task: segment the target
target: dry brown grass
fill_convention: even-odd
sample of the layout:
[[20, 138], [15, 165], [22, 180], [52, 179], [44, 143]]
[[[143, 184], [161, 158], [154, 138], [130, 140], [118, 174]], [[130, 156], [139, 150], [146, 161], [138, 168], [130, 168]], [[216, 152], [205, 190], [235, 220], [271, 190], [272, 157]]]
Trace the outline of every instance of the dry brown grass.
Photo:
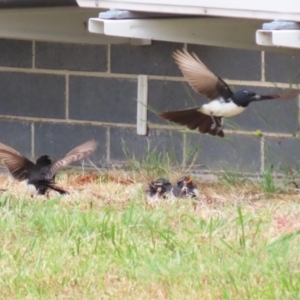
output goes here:
[[[243, 209], [254, 214], [262, 210], [267, 209], [273, 217], [272, 227], [270, 230], [275, 234], [288, 233], [300, 229], [299, 215], [299, 211], [291, 211], [291, 203], [300, 203], [300, 192], [296, 189], [289, 189], [284, 192], [276, 194], [270, 194], [263, 192], [259, 186], [249, 182], [244, 183], [239, 186], [234, 186], [221, 184], [217, 180], [209, 181], [193, 177], [193, 181], [197, 186], [200, 192], [200, 201], [181, 200], [177, 201], [164, 199], [152, 205], [148, 203], [144, 192], [148, 187], [147, 182], [155, 179], [141, 173], [116, 170], [112, 170], [101, 174], [97, 173], [71, 174], [65, 173], [59, 176], [56, 184], [66, 189], [69, 193], [61, 198], [60, 203], [67, 206], [79, 205], [82, 210], [93, 209], [98, 210], [105, 206], [110, 205], [118, 209], [123, 209], [134, 198], [139, 197], [143, 199], [145, 203], [145, 209], [172, 208], [173, 205], [177, 206], [189, 201], [189, 209], [198, 217], [206, 219], [218, 216], [226, 216], [229, 207], [243, 206]], [[24, 182], [18, 182], [9, 176], [5, 175], [0, 175], [0, 189], [6, 190], [11, 194], [17, 197], [21, 195], [28, 195], [26, 186]], [[37, 196], [31, 199], [31, 201], [47, 201], [49, 198], [58, 196], [58, 192], [50, 191], [47, 196]], [[175, 183], [183, 174], [172, 172], [170, 176], [169, 180]]]

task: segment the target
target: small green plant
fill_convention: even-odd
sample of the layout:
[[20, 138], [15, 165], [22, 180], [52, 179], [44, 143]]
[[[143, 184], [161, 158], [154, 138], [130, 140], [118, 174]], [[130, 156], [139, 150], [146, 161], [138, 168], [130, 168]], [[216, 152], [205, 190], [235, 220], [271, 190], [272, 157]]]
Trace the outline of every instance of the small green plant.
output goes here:
[[195, 146], [191, 145], [191, 138], [194, 134], [198, 135], [200, 133], [194, 133], [188, 132], [188, 134], [185, 134], [186, 144], [185, 142], [184, 160], [184, 164], [186, 167], [185, 173], [189, 173], [190, 169], [194, 166], [198, 157], [201, 152], [201, 145], [197, 145]]
[[157, 177], [164, 176], [169, 173], [172, 163], [176, 165], [176, 161], [174, 161], [172, 156], [168, 152], [164, 151], [160, 151], [156, 148], [151, 149], [149, 140], [147, 141], [147, 145], [145, 150], [145, 154], [140, 158], [138, 159], [134, 156], [130, 154], [130, 151], [125, 142], [126, 141], [122, 141], [123, 150], [127, 158], [129, 168], [133, 171], [140, 171], [142, 170], [146, 172], [146, 174], [152, 177]]
[[222, 184], [230, 186], [239, 186], [243, 185], [248, 182], [249, 183], [253, 184], [253, 183], [250, 179], [246, 178], [240, 173], [238, 171], [232, 170], [225, 170], [221, 172], [216, 174], [218, 178], [218, 179]]
[[283, 172], [283, 183], [285, 187], [290, 188], [294, 188], [299, 189], [299, 171], [300, 170], [296, 169], [291, 168], [293, 167], [287, 166], [282, 170]]
[[238, 210], [238, 220], [241, 227], [240, 245], [243, 248], [245, 248], [246, 244], [245, 234], [244, 221], [242, 212], [241, 207], [238, 207], [237, 212]]
[[140, 158], [136, 158], [132, 153], [124, 140], [122, 140], [122, 147], [126, 157], [128, 165], [130, 170], [135, 171], [142, 172], [140, 171], [146, 172], [146, 174], [154, 178], [156, 177], [169, 176], [170, 172], [175, 170], [181, 173], [188, 173], [193, 166], [200, 152], [200, 147], [192, 147], [187, 144], [185, 148], [183, 162], [179, 161], [177, 157], [175, 148], [172, 144], [168, 146], [168, 149], [164, 149], [160, 150], [157, 146], [152, 148], [150, 142], [151, 141], [147, 140], [147, 144], [144, 153]]
[[277, 193], [279, 192], [279, 188], [276, 186], [273, 175], [272, 174], [272, 169], [271, 167], [267, 167], [265, 171], [264, 171], [262, 175], [262, 179], [260, 183], [261, 189], [266, 193], [272, 194]]

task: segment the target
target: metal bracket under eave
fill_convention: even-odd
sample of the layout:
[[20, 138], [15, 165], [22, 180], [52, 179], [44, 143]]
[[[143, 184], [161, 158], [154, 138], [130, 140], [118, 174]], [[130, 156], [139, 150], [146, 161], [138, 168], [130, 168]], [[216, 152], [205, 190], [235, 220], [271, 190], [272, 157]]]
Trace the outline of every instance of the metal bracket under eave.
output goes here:
[[288, 21], [280, 20], [274, 20], [273, 22], [265, 23], [263, 24], [262, 29], [256, 31], [256, 41], [258, 45], [269, 46], [285, 47], [292, 48], [300, 48], [300, 23]]
[[292, 48], [296, 48], [300, 49], [300, 30], [257, 30], [256, 35], [256, 42], [258, 45], [267, 46], [272, 46]]
[[[118, 28], [119, 33], [115, 34], [107, 34], [105, 31], [105, 26], [106, 22], [117, 22], [117, 20], [110, 20], [94, 18], [90, 18], [88, 22], [88, 29], [90, 33], [95, 33], [107, 36], [111, 36], [118, 37], [125, 36], [121, 34], [122, 28], [123, 27]], [[131, 45], [151, 45], [152, 41], [151, 39], [126, 36], [126, 38], [128, 38]], [[120, 21], [124, 21], [126, 20], [122, 20]]]

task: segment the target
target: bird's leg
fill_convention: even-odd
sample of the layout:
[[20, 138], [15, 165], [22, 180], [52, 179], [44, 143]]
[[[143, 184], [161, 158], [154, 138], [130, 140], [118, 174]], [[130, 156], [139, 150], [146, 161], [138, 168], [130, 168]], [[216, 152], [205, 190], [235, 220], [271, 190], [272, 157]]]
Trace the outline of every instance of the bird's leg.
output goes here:
[[183, 187], [181, 189], [180, 195], [187, 195], [188, 194], [188, 190], [186, 182], [184, 180], [183, 185]]
[[213, 122], [213, 124], [211, 126], [211, 130], [214, 130], [217, 126], [217, 125], [212, 112], [211, 111], [210, 115]]
[[217, 133], [218, 133], [224, 129], [223, 125], [220, 125], [217, 129]]
[[[222, 123], [218, 124], [217, 123], [213, 115], [213, 113], [210, 114], [210, 115], [213, 122], [213, 124], [211, 126], [211, 130], [213, 130], [217, 128], [217, 133], [223, 130], [224, 129], [222, 124], [220, 124]], [[218, 126], [216, 125], [220, 125]]]
[[48, 200], [50, 197], [50, 189], [49, 189], [47, 190], [46, 190], [45, 194], [44, 194]]
[[217, 133], [218, 133], [224, 129], [224, 127], [222, 123], [222, 122], [223, 121], [219, 122], [218, 126], [219, 125], [217, 128]]

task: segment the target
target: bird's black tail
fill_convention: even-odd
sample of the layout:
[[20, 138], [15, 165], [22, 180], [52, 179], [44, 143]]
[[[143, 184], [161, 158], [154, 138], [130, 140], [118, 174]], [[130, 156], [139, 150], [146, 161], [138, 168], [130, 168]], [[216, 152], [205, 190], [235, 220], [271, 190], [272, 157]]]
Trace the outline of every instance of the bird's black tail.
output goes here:
[[55, 185], [53, 181], [49, 180], [37, 180], [39, 181], [35, 182], [36, 186], [38, 186], [39, 191], [43, 194], [45, 194], [41, 191], [46, 191], [47, 189], [51, 189], [56, 191], [61, 194], [67, 194], [69, 193], [65, 190]]
[[279, 94], [265, 95], [256, 95], [255, 101], [270, 100], [276, 99], [281, 100], [292, 99], [298, 96], [300, 92], [298, 91], [294, 91], [287, 93], [283, 94]]
[[192, 109], [177, 111], [172, 111], [160, 113], [159, 116], [170, 121], [183, 125], [186, 125], [189, 129], [193, 130], [198, 128], [199, 132], [204, 133], [208, 133], [214, 136], [216, 135], [220, 137], [224, 137], [223, 130], [219, 129], [222, 125], [222, 117], [214, 117], [216, 125], [214, 128], [212, 126], [214, 123], [211, 116], [201, 113], [197, 107]]

